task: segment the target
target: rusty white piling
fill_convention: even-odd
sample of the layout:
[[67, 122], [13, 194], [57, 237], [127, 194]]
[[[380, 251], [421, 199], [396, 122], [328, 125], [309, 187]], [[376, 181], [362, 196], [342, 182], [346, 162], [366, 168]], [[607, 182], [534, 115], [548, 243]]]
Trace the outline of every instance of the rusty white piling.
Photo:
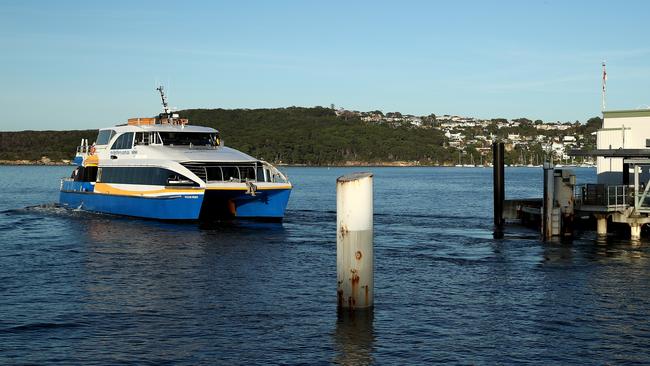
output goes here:
[[342, 176], [337, 179], [337, 288], [338, 308], [350, 310], [372, 308], [373, 304], [373, 197], [373, 173], [354, 173], [349, 175]]

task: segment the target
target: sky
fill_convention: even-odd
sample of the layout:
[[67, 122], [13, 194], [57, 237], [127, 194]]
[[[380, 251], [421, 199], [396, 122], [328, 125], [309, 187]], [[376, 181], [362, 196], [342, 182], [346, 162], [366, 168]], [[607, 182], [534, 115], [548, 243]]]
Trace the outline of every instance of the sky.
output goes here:
[[293, 106], [334, 106], [358, 111], [383, 110], [419, 115], [447, 114], [489, 118], [528, 118], [546, 121], [584, 121], [601, 113], [602, 60], [607, 62], [607, 110], [647, 108], [650, 104], [650, 26], [647, 21], [650, 7], [649, 1], [229, 1], [4, 1], [0, 2], [0, 130], [94, 129], [125, 122], [127, 118], [155, 115], [162, 110], [155, 87], [161, 83], [168, 91], [171, 106], [178, 109], [201, 108], [275, 108]]

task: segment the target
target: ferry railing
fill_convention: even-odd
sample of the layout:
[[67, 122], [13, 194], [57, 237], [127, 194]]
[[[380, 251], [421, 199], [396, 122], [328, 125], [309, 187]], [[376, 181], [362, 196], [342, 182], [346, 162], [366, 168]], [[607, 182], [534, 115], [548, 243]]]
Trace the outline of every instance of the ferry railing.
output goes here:
[[82, 146], [77, 146], [76, 153], [79, 154], [88, 154], [90, 147], [91, 146], [84, 145], [80, 145]]

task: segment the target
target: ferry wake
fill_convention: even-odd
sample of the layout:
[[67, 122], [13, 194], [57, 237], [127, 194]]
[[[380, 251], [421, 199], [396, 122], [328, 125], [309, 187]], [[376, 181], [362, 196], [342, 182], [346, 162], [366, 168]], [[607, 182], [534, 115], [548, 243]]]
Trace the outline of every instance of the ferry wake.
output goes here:
[[165, 111], [154, 118], [130, 118], [128, 123], [109, 128], [100, 129], [95, 143], [89, 145], [87, 140], [83, 140], [74, 159], [76, 167], [70, 178], [61, 179], [60, 204], [65, 207], [112, 214], [166, 220], [190, 220], [222, 218], [245, 218], [282, 221], [292, 187], [287, 177], [271, 164], [225, 146], [218, 131], [213, 128], [189, 125], [187, 119], [183, 119], [169, 109], [163, 87], [158, 87]]

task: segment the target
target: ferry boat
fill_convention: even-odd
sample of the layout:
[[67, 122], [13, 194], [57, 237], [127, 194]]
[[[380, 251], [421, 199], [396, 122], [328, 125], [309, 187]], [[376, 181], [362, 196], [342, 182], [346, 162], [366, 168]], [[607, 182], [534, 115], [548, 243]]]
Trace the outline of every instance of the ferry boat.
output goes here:
[[60, 204], [65, 207], [110, 214], [165, 220], [191, 220], [242, 218], [281, 221], [293, 186], [284, 174], [271, 164], [224, 145], [217, 129], [191, 125], [169, 109], [163, 87], [158, 87], [165, 111], [154, 118], [130, 118], [126, 124], [100, 129], [95, 143], [89, 145], [87, 140], [83, 140], [73, 161], [76, 167], [71, 176], [62, 180], [60, 190]]

